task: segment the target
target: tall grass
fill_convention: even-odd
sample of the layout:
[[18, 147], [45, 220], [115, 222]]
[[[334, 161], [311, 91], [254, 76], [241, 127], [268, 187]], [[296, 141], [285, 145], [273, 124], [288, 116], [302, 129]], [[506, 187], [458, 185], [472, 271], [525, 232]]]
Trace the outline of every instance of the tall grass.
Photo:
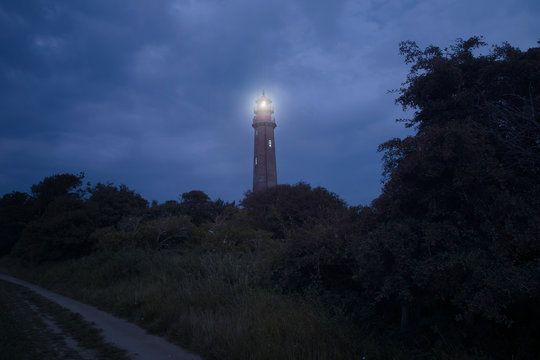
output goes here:
[[298, 296], [287, 296], [259, 286], [261, 262], [252, 254], [229, 252], [203, 252], [199, 250], [191, 250], [187, 252], [147, 250], [131, 248], [116, 253], [108, 252], [97, 253], [81, 259], [41, 265], [35, 268], [24, 268], [6, 259], [2, 263], [4, 268], [10, 268], [11, 272], [43, 286], [76, 298], [139, 324], [151, 332], [162, 335], [209, 359], [356, 359], [362, 356], [362, 341], [355, 327], [342, 319], [334, 319]]
[[396, 338], [394, 334], [371, 333], [372, 323], [363, 328], [346, 318], [346, 314], [330, 316], [317, 301], [307, 300], [299, 295], [286, 295], [271, 288], [266, 278], [273, 256], [280, 256], [279, 252], [262, 249], [250, 252], [219, 248], [207, 249], [203, 246], [186, 249], [158, 250], [150, 248], [127, 247], [117, 251], [101, 251], [80, 259], [29, 266], [11, 258], [0, 259], [0, 270], [87, 303], [136, 323], [150, 332], [160, 335], [208, 359], [364, 359], [369, 360], [378, 359], [487, 359], [481, 354], [472, 354], [464, 349], [445, 349], [435, 344], [430, 352]]

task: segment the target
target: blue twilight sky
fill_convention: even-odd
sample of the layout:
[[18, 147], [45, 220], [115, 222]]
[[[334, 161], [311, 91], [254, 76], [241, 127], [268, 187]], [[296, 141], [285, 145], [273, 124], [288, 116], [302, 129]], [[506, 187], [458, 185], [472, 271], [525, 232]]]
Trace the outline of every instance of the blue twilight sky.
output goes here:
[[30, 186], [55, 173], [85, 171], [87, 180], [125, 184], [149, 200], [177, 199], [181, 193], [199, 188], [215, 199], [239, 200], [252, 185], [253, 130], [251, 124], [254, 101], [264, 89], [275, 104], [278, 183], [303, 182], [323, 186], [343, 197], [350, 205], [367, 204], [381, 192], [381, 155], [376, 152], [377, 145], [392, 137], [405, 136], [407, 131], [393, 120], [405, 116], [388, 90], [399, 87], [409, 71], [398, 54], [398, 42], [413, 39], [422, 47], [431, 44], [447, 46], [457, 39], [481, 34], [490, 45], [505, 41], [524, 50], [534, 46], [540, 37], [540, 2], [536, 0], [360, 0], [315, 1], [311, 0], [144, 0], [3, 0], [0, 4], [0, 195], [16, 190], [28, 192]]

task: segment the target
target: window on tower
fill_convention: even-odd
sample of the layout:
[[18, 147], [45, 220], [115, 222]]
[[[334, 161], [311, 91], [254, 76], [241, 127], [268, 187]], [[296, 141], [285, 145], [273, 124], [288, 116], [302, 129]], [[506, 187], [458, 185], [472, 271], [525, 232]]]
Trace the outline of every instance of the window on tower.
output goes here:
[[258, 163], [258, 159], [259, 158], [255, 157], [255, 165], [259, 164]]
[[272, 147], [272, 141], [270, 138], [268, 141], [268, 146], [271, 147]]

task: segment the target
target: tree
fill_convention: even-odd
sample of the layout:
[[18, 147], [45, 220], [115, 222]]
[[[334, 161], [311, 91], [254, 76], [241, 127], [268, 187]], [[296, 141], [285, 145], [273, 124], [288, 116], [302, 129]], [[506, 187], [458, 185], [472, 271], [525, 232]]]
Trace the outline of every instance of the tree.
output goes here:
[[34, 263], [40, 263], [46, 261], [54, 261], [83, 256], [90, 253], [92, 246], [88, 238], [94, 228], [92, 222], [84, 208], [82, 200], [67, 196], [60, 196], [51, 201], [43, 215], [28, 224], [23, 231], [20, 239], [12, 249], [12, 255]]
[[139, 195], [125, 185], [121, 185], [117, 187], [110, 183], [106, 184], [99, 183], [86, 191], [91, 195], [85, 203], [85, 208], [93, 222], [96, 228], [114, 225], [119, 222], [122, 217], [139, 212], [147, 208], [148, 202]]
[[309, 184], [301, 182], [294, 185], [279, 185], [262, 192], [247, 192], [241, 203], [242, 207], [248, 211], [253, 226], [272, 232], [279, 238], [291, 237], [296, 229], [300, 227], [308, 227], [319, 223], [330, 225], [338, 222], [347, 207], [345, 202], [335, 194], [321, 187], [312, 188]]
[[82, 173], [77, 175], [69, 174], [60, 174], [47, 177], [39, 183], [31, 187], [35, 208], [35, 218], [26, 225], [19, 239], [12, 249], [12, 254], [23, 259], [37, 263], [50, 260], [57, 260], [84, 255], [90, 252], [91, 247], [88, 241], [88, 236], [92, 230], [91, 221], [83, 208], [84, 200], [82, 196], [83, 192], [80, 188], [84, 174]]
[[354, 219], [357, 215], [356, 209], [350, 210], [344, 201], [335, 194], [321, 187], [313, 188], [308, 184], [302, 182], [294, 185], [279, 185], [262, 192], [248, 192], [241, 203], [252, 228], [272, 233], [274, 238], [282, 240], [281, 253], [273, 265], [273, 281], [286, 291], [303, 291], [312, 286], [339, 291], [353, 287], [351, 269], [353, 261], [351, 245], [355, 237], [353, 233]]
[[32, 185], [31, 191], [36, 203], [39, 213], [42, 214], [50, 203], [56, 198], [62, 196], [70, 196], [76, 198], [80, 197], [81, 193], [77, 192], [82, 184], [82, 180], [84, 179], [84, 173], [81, 172], [77, 175], [65, 173], [66, 174], [58, 174], [45, 178], [38, 184]]
[[219, 199], [214, 202], [211, 200], [209, 196], [202, 191], [198, 190], [192, 190], [192, 191], [181, 194], [181, 205], [182, 213], [191, 217], [193, 223], [197, 226], [201, 225], [203, 222], [214, 221], [216, 218], [223, 210], [226, 206], [231, 205], [226, 203]]
[[23, 230], [27, 224], [33, 217], [33, 203], [31, 198], [28, 194], [19, 192], [14, 192], [4, 195], [0, 200], [0, 256], [9, 254], [13, 246], [19, 239]]
[[523, 52], [506, 44], [494, 47], [488, 55], [474, 55], [484, 44], [478, 36], [465, 40], [460, 39], [450, 48], [428, 47], [422, 50], [412, 41], [401, 43], [400, 50], [411, 70], [396, 102], [415, 111], [411, 119], [403, 120], [406, 126], [414, 128], [417, 133], [404, 139], [393, 139], [381, 145], [378, 150], [383, 152], [385, 182], [382, 195], [371, 204], [379, 225], [358, 247], [358, 278], [363, 287], [385, 308], [401, 308], [402, 327], [407, 326], [407, 313], [415, 314], [415, 324], [447, 329], [467, 326], [469, 336], [478, 336], [489, 329], [497, 329], [492, 339], [508, 336], [521, 345], [507, 350], [515, 354], [531, 335], [520, 338], [524, 333], [539, 334], [538, 320], [525, 319], [524, 312], [538, 317], [536, 309], [540, 293], [540, 187], [538, 180], [540, 173], [540, 119], [537, 111], [540, 98], [540, 47]]

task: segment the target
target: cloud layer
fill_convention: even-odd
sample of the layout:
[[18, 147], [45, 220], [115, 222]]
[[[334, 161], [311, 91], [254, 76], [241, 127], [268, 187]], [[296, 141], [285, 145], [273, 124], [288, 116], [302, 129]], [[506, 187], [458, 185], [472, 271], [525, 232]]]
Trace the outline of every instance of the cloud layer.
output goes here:
[[279, 183], [293, 183], [302, 180], [329, 188], [352, 204], [368, 204], [380, 191], [380, 154], [375, 153], [378, 143], [407, 132], [393, 119], [404, 116], [387, 90], [399, 87], [408, 72], [397, 53], [397, 42], [411, 38], [423, 46], [433, 43], [446, 46], [456, 38], [482, 34], [489, 43], [508, 42], [523, 49], [534, 46], [539, 37], [537, 24], [540, 8], [536, 1], [457, 1], [338, 0], [330, 2], [234, 0], [100, 1], [42, 1], [22, 2], [13, 0], [0, 4], [0, 167], [0, 193], [29, 190], [29, 186], [54, 173], [85, 171], [89, 180], [125, 183], [148, 199], [168, 200], [195, 188], [214, 196], [237, 201], [251, 186], [252, 130], [250, 126], [253, 102], [264, 88], [275, 103], [277, 124], [276, 137]]

